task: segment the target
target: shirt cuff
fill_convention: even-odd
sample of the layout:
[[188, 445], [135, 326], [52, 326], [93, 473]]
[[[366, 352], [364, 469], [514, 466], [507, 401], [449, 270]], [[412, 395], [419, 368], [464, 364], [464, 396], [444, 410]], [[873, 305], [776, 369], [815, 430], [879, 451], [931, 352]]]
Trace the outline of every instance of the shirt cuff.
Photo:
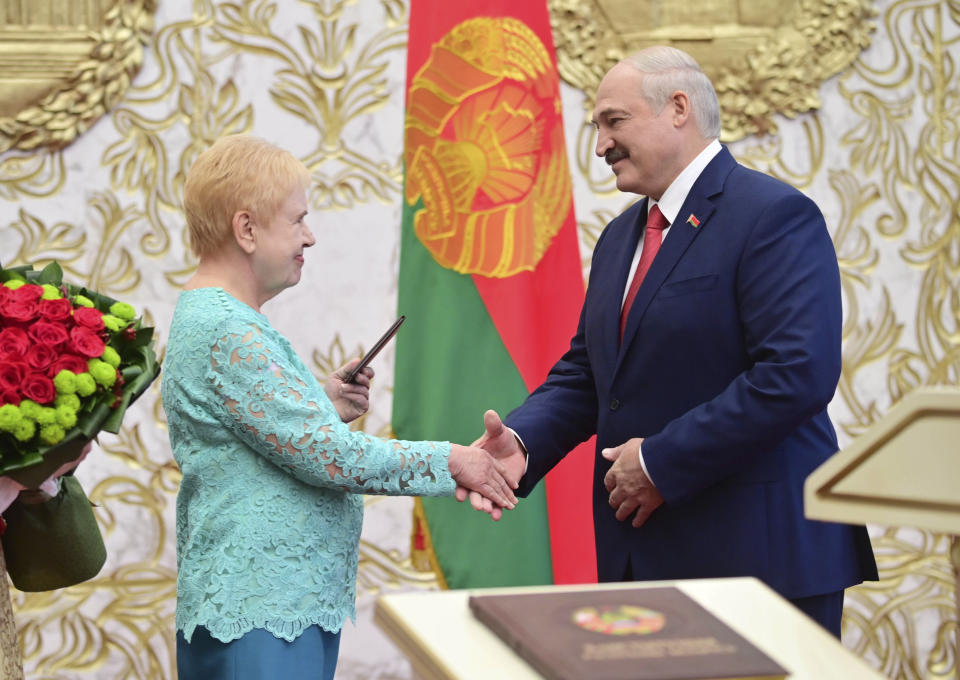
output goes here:
[[656, 484], [650, 475], [645, 464], [642, 452], [642, 443], [638, 447], [638, 453], [639, 461], [644, 473], [647, 477], [653, 486], [656, 488]]
[[526, 474], [529, 457], [527, 449], [521, 437], [511, 428], [505, 426], [515, 437], [522, 449], [525, 457], [524, 475]]

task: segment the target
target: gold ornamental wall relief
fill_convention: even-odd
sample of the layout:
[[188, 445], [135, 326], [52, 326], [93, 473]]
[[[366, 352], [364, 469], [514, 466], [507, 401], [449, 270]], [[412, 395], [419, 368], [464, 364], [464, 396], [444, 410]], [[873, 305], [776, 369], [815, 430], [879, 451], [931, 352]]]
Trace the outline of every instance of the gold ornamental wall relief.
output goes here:
[[0, 153], [14, 149], [27, 151], [43, 147], [58, 148], [68, 145], [121, 100], [143, 61], [143, 50], [150, 40], [157, 0], [0, 0]]
[[873, 0], [671, 0], [548, 0], [560, 75], [568, 83], [586, 92], [590, 101], [603, 74], [622, 57], [654, 44], [671, 44], [693, 55], [714, 83], [720, 101], [723, 142], [777, 131], [774, 114], [791, 117], [820, 107], [819, 88], [822, 82], [849, 66], [869, 42], [874, 26]]
[[559, 88], [549, 53], [540, 38], [521, 21], [511, 18], [475, 18], [457, 25], [433, 47], [431, 55], [411, 82], [405, 125], [406, 201], [412, 208], [423, 202], [415, 217], [414, 232], [440, 265], [464, 273], [503, 278], [534, 269], [568, 215], [572, 189], [564, 143]]

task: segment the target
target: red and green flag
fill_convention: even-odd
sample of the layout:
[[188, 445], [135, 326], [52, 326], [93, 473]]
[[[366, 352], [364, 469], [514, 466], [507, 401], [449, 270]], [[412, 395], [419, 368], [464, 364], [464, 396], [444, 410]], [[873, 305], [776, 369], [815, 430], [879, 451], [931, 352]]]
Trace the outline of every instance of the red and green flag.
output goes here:
[[[554, 362], [563, 354], [576, 327], [584, 290], [572, 200], [572, 185], [565, 147], [556, 59], [545, 0], [454, 2], [447, 0], [411, 0], [404, 147], [405, 176], [398, 305], [408, 321], [397, 339], [393, 426], [398, 438], [443, 439], [467, 445], [483, 433], [482, 414], [491, 407], [504, 417], [543, 381]], [[417, 500], [414, 521], [414, 559], [427, 557], [447, 585], [455, 588], [596, 581], [591, 499], [593, 455], [589, 441], [570, 454], [527, 499], [497, 522], [450, 498]]]

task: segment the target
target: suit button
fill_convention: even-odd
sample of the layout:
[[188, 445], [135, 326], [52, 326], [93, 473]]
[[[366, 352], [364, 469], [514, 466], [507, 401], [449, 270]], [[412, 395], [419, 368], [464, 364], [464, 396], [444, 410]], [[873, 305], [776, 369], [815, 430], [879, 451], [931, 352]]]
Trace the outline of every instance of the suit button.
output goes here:
[[617, 399], [612, 399], [610, 403], [610, 410], [615, 411], [619, 409], [620, 405], [621, 405], [619, 400]]

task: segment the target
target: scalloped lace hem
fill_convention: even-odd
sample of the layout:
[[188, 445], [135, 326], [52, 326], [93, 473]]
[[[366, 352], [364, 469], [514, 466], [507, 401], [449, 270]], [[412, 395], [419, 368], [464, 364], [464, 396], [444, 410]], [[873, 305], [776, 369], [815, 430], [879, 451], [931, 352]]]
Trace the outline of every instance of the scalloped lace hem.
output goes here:
[[280, 639], [292, 642], [311, 626], [316, 625], [331, 633], [336, 633], [341, 629], [347, 618], [355, 622], [355, 613], [348, 616], [340, 614], [326, 614], [313, 617], [300, 617], [290, 620], [276, 618], [256, 620], [246, 618], [233, 621], [224, 621], [220, 619], [213, 621], [194, 620], [188, 623], [178, 623], [177, 629], [182, 632], [187, 643], [191, 641], [194, 630], [199, 626], [205, 627], [212, 637], [224, 643], [228, 643], [239, 638], [254, 629], [263, 629]]

